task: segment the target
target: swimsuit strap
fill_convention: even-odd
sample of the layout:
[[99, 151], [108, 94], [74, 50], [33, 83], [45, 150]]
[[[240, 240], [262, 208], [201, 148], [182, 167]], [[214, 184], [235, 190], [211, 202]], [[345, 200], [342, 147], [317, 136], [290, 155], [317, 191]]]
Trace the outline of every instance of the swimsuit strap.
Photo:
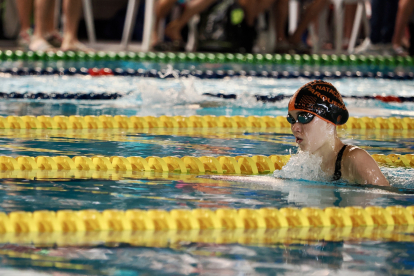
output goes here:
[[344, 145], [339, 152], [337, 156], [337, 158], [335, 164], [335, 170], [333, 178], [333, 181], [339, 180], [341, 177], [342, 176], [341, 171], [341, 166], [342, 156], [344, 151], [347, 146], [348, 145]]

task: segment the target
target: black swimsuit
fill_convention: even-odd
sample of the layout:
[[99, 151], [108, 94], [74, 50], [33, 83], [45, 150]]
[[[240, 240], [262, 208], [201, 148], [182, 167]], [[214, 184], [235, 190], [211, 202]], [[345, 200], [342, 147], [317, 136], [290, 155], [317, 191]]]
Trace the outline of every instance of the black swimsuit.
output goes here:
[[341, 172], [341, 164], [343, 153], [347, 145], [344, 145], [339, 152], [337, 156], [337, 158], [335, 164], [335, 171], [333, 176], [332, 181], [335, 181], [340, 179], [342, 175]]

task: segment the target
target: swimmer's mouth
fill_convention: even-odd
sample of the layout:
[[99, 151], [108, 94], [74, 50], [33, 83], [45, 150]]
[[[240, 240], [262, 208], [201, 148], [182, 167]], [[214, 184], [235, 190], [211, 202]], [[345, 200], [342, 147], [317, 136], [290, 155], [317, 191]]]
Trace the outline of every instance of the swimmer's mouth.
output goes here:
[[303, 140], [303, 139], [296, 137], [296, 143], [300, 144]]

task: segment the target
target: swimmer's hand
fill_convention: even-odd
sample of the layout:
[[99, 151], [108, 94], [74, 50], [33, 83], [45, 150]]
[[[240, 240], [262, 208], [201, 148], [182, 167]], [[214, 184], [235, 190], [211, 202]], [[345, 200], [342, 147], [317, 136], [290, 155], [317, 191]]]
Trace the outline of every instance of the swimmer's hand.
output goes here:
[[347, 157], [344, 161], [345, 168], [348, 168], [347, 172], [348, 174], [348, 179], [352, 182], [359, 184], [369, 184], [379, 186], [391, 186], [381, 171], [378, 165], [374, 159], [364, 150], [357, 147], [353, 147], [348, 151]]

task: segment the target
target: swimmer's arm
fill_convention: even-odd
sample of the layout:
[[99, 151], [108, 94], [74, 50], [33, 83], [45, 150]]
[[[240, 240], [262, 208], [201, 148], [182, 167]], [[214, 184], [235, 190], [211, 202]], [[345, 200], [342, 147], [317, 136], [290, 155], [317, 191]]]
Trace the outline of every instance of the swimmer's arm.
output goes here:
[[382, 186], [391, 186], [381, 171], [377, 163], [366, 151], [356, 147], [349, 150], [348, 156], [348, 160], [349, 164], [350, 172], [354, 181], [358, 184], [368, 184]]

